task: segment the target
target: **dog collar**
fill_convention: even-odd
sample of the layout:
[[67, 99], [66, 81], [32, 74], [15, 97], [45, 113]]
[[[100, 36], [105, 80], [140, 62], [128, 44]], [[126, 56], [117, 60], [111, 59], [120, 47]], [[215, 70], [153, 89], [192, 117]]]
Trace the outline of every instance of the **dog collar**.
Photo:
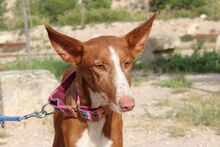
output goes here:
[[75, 80], [76, 76], [76, 72], [72, 72], [66, 79], [62, 81], [60, 85], [55, 89], [49, 97], [48, 101], [51, 106], [57, 110], [61, 111], [64, 115], [70, 117], [77, 118], [80, 116], [84, 118], [89, 121], [97, 121], [105, 117], [106, 116], [108, 111], [107, 106], [102, 106], [97, 108], [93, 108], [86, 106], [81, 106], [80, 103], [80, 98], [79, 94], [76, 98], [74, 97], [73, 96], [75, 103], [73, 106], [66, 105], [64, 102], [64, 96], [66, 92], [71, 85], [74, 80]]

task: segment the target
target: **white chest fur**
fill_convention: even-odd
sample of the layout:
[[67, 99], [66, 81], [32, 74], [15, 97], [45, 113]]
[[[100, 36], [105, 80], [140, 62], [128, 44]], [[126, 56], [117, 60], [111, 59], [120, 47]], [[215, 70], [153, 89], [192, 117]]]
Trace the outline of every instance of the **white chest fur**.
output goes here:
[[84, 131], [80, 139], [77, 141], [76, 146], [79, 147], [111, 147], [112, 143], [112, 141], [107, 138], [103, 135], [103, 127], [105, 123], [105, 118], [104, 118], [99, 121], [95, 122], [88, 122], [88, 128], [85, 130]]
[[[104, 118], [98, 121], [92, 122], [90, 122], [88, 120], [88, 128], [84, 130], [84, 131], [80, 139], [77, 141], [76, 146], [79, 147], [111, 147], [111, 146], [113, 142], [109, 139], [104, 136], [103, 131], [103, 127], [105, 123], [106, 119]], [[99, 93], [93, 92], [90, 88], [89, 90], [92, 103], [92, 105], [91, 107], [95, 108], [101, 106], [106, 105], [105, 97], [106, 97], [104, 93]]]

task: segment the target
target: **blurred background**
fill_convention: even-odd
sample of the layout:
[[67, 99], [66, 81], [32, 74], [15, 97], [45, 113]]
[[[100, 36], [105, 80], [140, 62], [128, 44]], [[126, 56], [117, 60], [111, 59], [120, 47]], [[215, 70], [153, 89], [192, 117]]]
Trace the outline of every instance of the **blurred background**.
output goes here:
[[[217, 37], [220, 31], [219, 23], [220, 13], [220, 2], [216, 0], [129, 0], [45, 0], [0, 0], [0, 70], [18, 68], [37, 68], [36, 61], [38, 59], [43, 62], [42, 58], [45, 60], [56, 55], [50, 45], [43, 25], [46, 24], [52, 26], [59, 31], [83, 41], [102, 35], [123, 35], [147, 19], [154, 12], [159, 11], [160, 15], [155, 23], [151, 33], [151, 38], [147, 47], [148, 48], [144, 54], [141, 60], [135, 68], [140, 68], [147, 65], [162, 56], [169, 56], [177, 52], [190, 54], [199, 50], [204, 51], [211, 50], [219, 48], [219, 44], [217, 44]], [[57, 62], [51, 59], [47, 62]], [[62, 73], [55, 73], [57, 77]], [[207, 69], [198, 69], [202, 71]], [[158, 70], [166, 70], [164, 69], [155, 69]], [[153, 68], [152, 67], [144, 67], [146, 68]]]
[[[46, 102], [49, 95], [59, 82], [64, 72], [71, 65], [61, 61], [52, 48], [43, 24], [47, 24], [62, 33], [84, 41], [103, 35], [113, 35], [122, 36], [145, 21], [154, 13], [159, 11], [159, 15], [153, 25], [148, 43], [143, 54], [136, 59], [133, 65], [133, 83], [132, 87], [137, 103], [135, 110], [124, 115], [125, 129], [124, 137], [125, 147], [161, 147], [191, 146], [208, 147], [220, 147], [220, 132], [220, 0], [214, 0], [0, 0], [0, 114], [9, 115], [23, 115], [39, 109]], [[6, 123], [4, 128], [0, 128], [0, 146], [7, 147], [21, 146], [26, 147], [40, 146], [45, 147], [51, 146], [53, 138], [53, 127], [52, 116], [40, 120], [33, 119], [17, 123]]]

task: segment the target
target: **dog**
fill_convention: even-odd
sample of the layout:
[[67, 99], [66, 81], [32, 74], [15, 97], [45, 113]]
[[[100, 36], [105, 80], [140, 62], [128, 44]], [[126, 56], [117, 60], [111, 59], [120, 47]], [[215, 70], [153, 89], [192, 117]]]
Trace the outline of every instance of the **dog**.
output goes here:
[[[131, 81], [130, 73], [134, 59], [144, 50], [145, 43], [147, 42], [153, 22], [158, 14], [156, 12], [151, 18], [122, 37], [112, 36], [102, 36], [83, 42], [60, 33], [48, 26], [45, 26], [52, 46], [63, 61], [74, 64], [75, 68], [71, 67], [65, 74], [63, 80], [74, 71], [75, 77], [67, 91], [65, 91], [64, 100], [65, 105], [71, 106], [77, 115], [66, 115], [61, 111], [56, 111], [54, 115], [55, 139], [54, 137], [53, 147], [123, 147], [123, 136], [122, 127], [123, 129], [122, 113], [130, 111], [134, 108], [135, 102], [132, 93], [130, 89]], [[88, 111], [95, 117], [89, 119], [85, 116], [78, 105], [88, 107]], [[102, 114], [97, 118], [97, 116], [101, 109]]]

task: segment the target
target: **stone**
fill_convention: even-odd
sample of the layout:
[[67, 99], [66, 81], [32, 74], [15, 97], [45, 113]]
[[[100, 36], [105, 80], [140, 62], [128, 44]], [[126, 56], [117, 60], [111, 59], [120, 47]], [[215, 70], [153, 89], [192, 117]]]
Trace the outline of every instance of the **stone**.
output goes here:
[[200, 26], [200, 23], [195, 22], [195, 23], [190, 24], [186, 31], [186, 34], [195, 35]]
[[137, 11], [138, 10], [142, 10], [146, 9], [145, 10], [149, 8], [149, 0], [113, 0], [112, 3], [111, 7], [114, 9], [124, 9], [124, 8]]
[[202, 14], [201, 13], [200, 18], [203, 20], [207, 19], [207, 15], [206, 14]]
[[165, 36], [156, 36], [152, 38], [149, 38], [149, 40], [145, 47], [145, 49], [141, 57], [141, 60], [145, 62], [149, 63], [154, 61], [164, 53], [164, 54], [169, 53], [169, 54], [173, 52], [173, 50], [180, 46], [180, 39], [177, 37], [167, 36], [163, 35]]
[[23, 115], [34, 112], [35, 111], [40, 111], [42, 106], [46, 103], [47, 103], [48, 99], [49, 96], [58, 84], [58, 82], [55, 78], [55, 76], [48, 71], [44, 70], [26, 70], [24, 71], [8, 71], [0, 72], [0, 98], [2, 98], [4, 115]]

